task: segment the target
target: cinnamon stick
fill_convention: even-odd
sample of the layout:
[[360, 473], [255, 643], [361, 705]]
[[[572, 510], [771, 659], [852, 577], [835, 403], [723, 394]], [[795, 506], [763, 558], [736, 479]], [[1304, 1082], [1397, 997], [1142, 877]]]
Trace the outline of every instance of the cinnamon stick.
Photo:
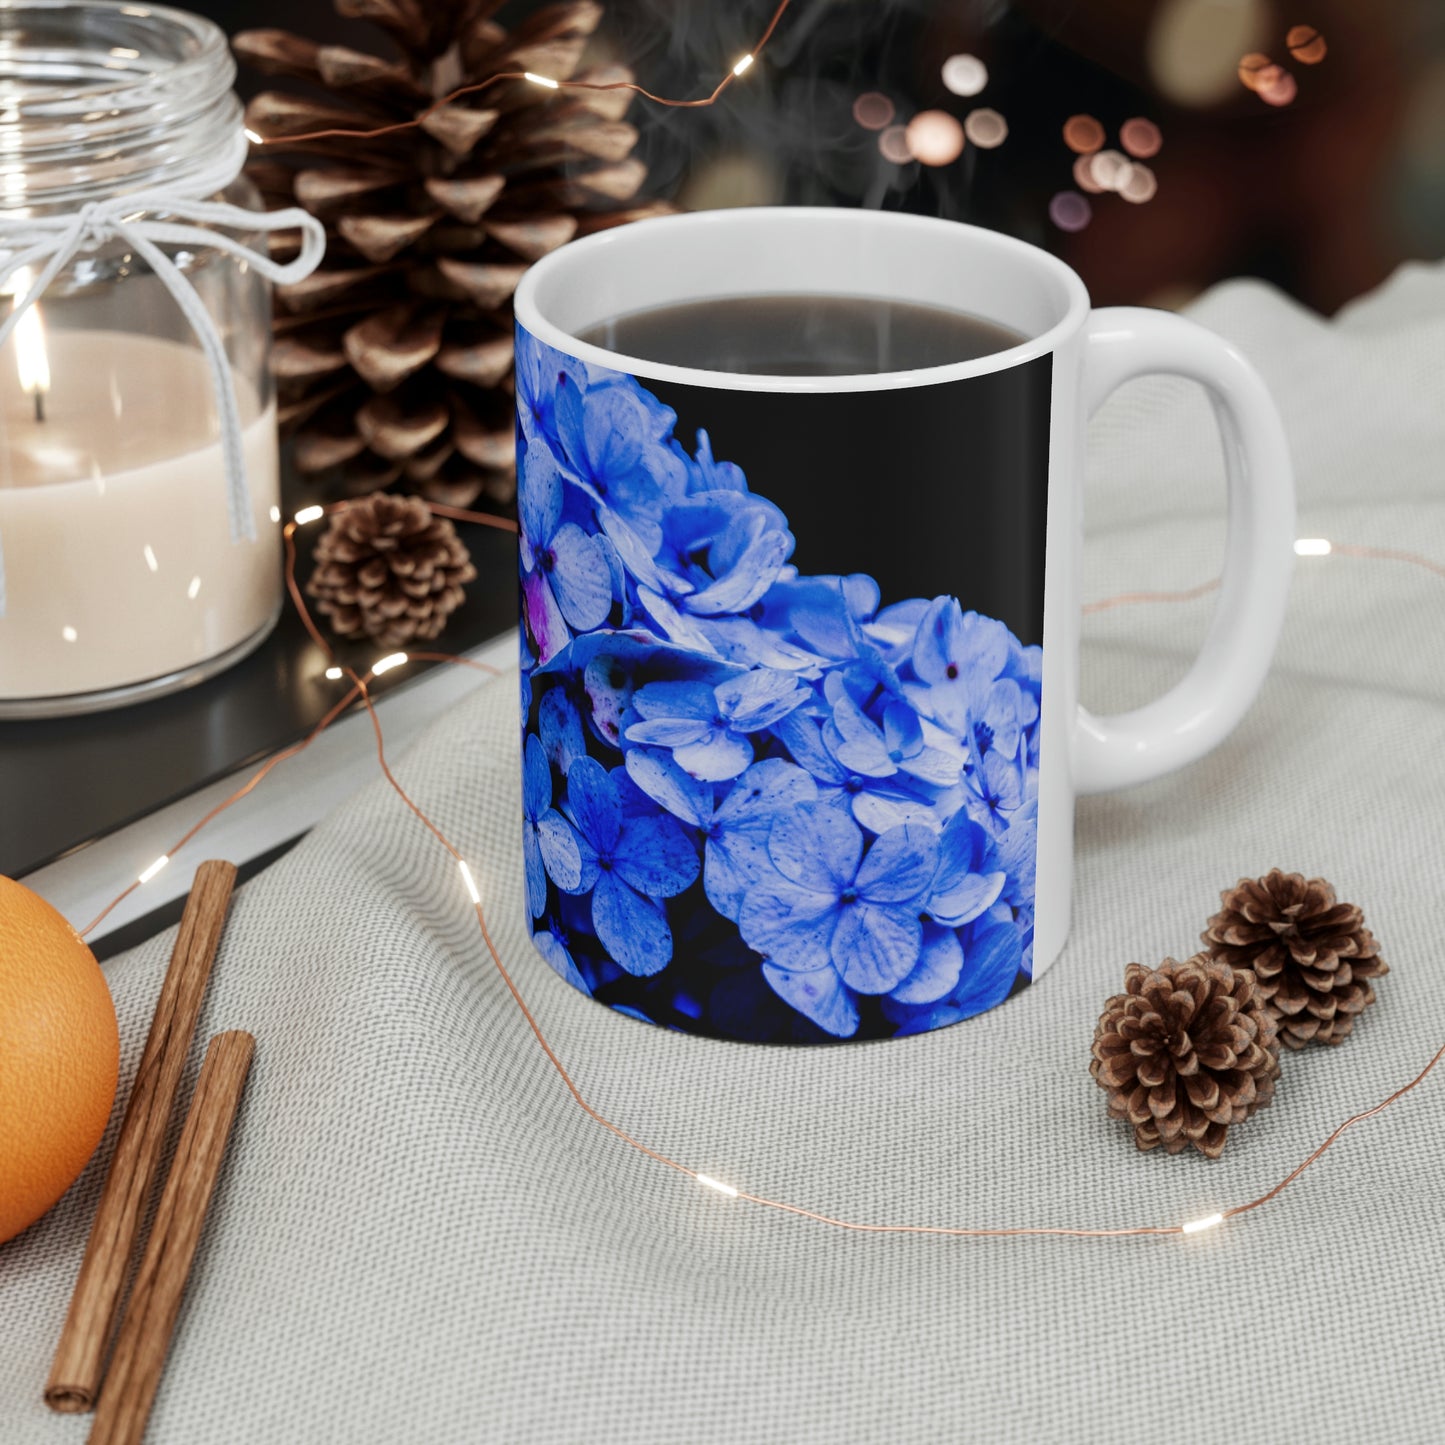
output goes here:
[[103, 1373], [105, 1358], [142, 1217], [150, 1197], [178, 1087], [193, 1038], [236, 877], [233, 864], [211, 860], [197, 869], [90, 1234], [80, 1271], [45, 1390], [46, 1403], [55, 1411], [77, 1413], [93, 1409]]
[[189, 1275], [254, 1052], [254, 1037], [236, 1030], [218, 1035], [210, 1041], [190, 1108], [124, 1318], [89, 1437], [90, 1445], [140, 1445], [159, 1384]]

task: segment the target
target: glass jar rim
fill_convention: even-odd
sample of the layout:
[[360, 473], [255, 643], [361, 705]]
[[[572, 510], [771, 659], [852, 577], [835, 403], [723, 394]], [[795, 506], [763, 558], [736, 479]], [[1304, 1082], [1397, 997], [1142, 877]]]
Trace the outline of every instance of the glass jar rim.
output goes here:
[[231, 89], [237, 69], [224, 32], [211, 20], [168, 6], [131, 3], [127, 0], [14, 0], [0, 7], [0, 210], [55, 211], [109, 195], [168, 187], [182, 190], [188, 178], [214, 171], [218, 157], [236, 154], [242, 126], [240, 102]]

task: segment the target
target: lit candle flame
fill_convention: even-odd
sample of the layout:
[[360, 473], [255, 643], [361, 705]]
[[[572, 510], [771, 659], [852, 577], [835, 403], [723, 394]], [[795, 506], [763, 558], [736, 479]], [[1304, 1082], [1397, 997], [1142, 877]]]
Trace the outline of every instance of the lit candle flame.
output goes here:
[[[37, 420], [43, 420], [45, 402], [51, 383], [44, 329], [40, 306], [36, 303], [27, 308], [18, 321], [14, 333], [18, 375], [22, 392], [33, 399]], [[17, 301], [28, 294], [33, 284], [33, 278], [28, 267], [17, 271], [11, 281], [10, 293]]]

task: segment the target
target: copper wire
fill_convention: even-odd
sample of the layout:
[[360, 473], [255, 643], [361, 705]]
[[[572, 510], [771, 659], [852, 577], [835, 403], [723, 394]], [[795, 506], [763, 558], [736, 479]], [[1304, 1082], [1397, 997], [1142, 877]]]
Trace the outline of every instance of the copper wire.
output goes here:
[[[462, 98], [476, 94], [504, 81], [534, 82], [529, 71], [497, 72], [481, 81], [462, 86], [448, 93], [408, 120], [370, 128], [328, 128], [299, 133], [260, 137], [261, 145], [276, 144], [292, 145], [332, 138], [373, 139], [418, 128], [433, 114]], [[660, 96], [632, 81], [594, 82], [541, 78], [547, 89], [601, 91], [623, 90], [632, 92], [660, 106], [678, 109], [706, 108], [714, 105], [740, 74], [730, 69], [708, 95], [698, 99], [682, 100]], [[780, 0], [763, 34], [747, 54], [751, 63], [758, 59], [792, 0]]]
[[[1054, 1226], [985, 1227], [875, 1222], [847, 1219], [738, 1188], [737, 1200], [850, 1232], [983, 1238], [1058, 1237], [1097, 1239], [1185, 1235], [1184, 1224], [1131, 1226], [1107, 1229]], [[358, 697], [371, 722], [381, 772], [402, 802], [460, 865], [465, 857], [399, 783], [386, 758], [383, 730], [365, 679], [352, 668], [343, 667], [353, 686], [322, 718], [304, 740], [276, 754], [240, 789], [208, 812], [169, 850], [176, 853], [216, 816], [246, 796], [281, 762], [305, 750]], [[494, 966], [541, 1049], [575, 1104], [591, 1119], [635, 1151], [700, 1183], [710, 1182], [696, 1170], [638, 1140], [589, 1101], [558, 1056], [503, 961], [490, 932], [483, 904], [473, 905], [484, 944]], [[1274, 1200], [1312, 1166], [1355, 1124], [1376, 1116], [1420, 1085], [1445, 1057], [1443, 1044], [1415, 1077], [1374, 1106], [1346, 1119], [1307, 1157], [1270, 1189], [1249, 1201], [1219, 1211], [1220, 1221], [1241, 1216]], [[284, 527], [286, 586], [305, 628], [330, 659], [333, 650], [314, 622], [296, 578], [295, 521]], [[1332, 543], [1333, 554], [1413, 563], [1445, 579], [1445, 567], [1417, 554], [1391, 549]], [[1218, 580], [1180, 592], [1126, 594], [1089, 605], [1088, 612], [1132, 602], [1188, 601], [1218, 587]], [[433, 504], [433, 509], [453, 519], [516, 530], [516, 523], [487, 515]], [[473, 666], [499, 676], [504, 670], [450, 653], [408, 653], [409, 659]], [[81, 934], [88, 934], [119, 903], [141, 885], [132, 882]], [[328, 514], [351, 504], [346, 501], [330, 504]]]

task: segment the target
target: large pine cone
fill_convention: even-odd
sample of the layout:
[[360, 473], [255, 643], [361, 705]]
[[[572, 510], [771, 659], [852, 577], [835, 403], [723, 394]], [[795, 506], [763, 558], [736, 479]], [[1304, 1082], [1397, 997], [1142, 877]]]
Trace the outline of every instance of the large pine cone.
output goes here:
[[[531, 70], [560, 80], [573, 77], [604, 11], [597, 0], [574, 0], [539, 10], [510, 32], [490, 19], [502, 0], [333, 0], [340, 15], [374, 22], [386, 31], [399, 56], [391, 60], [273, 30], [245, 30], [233, 41], [239, 57], [265, 72], [310, 83], [305, 93], [264, 93], [247, 108], [247, 125], [268, 143], [248, 171], [272, 205], [299, 204], [326, 223], [329, 249], [321, 270], [278, 293], [275, 358], [283, 429], [295, 437], [295, 461], [303, 474], [334, 474], [352, 496], [397, 484], [433, 499], [467, 507], [479, 496], [503, 504], [515, 495], [511, 295], [528, 264], [579, 234], [668, 208], [657, 205], [618, 209], [636, 195], [647, 169], [632, 153], [638, 133], [622, 119], [632, 98], [630, 91], [550, 91], [522, 81], [503, 82], [437, 110], [419, 126], [372, 139], [336, 138], [291, 144], [286, 137], [325, 128], [368, 129], [412, 119], [448, 93], [499, 72]], [[601, 82], [629, 80], [628, 70], [605, 63], [576, 77]]]
[[1091, 1074], [1109, 1094], [1109, 1115], [1130, 1122], [1138, 1149], [1148, 1152], [1161, 1145], [1172, 1155], [1191, 1145], [1209, 1158], [1217, 1158], [1224, 1148], [1228, 1130], [1271, 1102], [1279, 1069], [1279, 1047], [1275, 1025], [1258, 992], [1253, 975], [1197, 955], [1182, 963], [1167, 958], [1154, 971], [1132, 962], [1126, 969], [1125, 992], [1110, 998], [1098, 1023], [1092, 1050]]
[[384, 646], [403, 646], [417, 639], [429, 640], [439, 636], [449, 616], [464, 600], [464, 584], [477, 577], [468, 551], [449, 520], [435, 517], [423, 500], [380, 494], [354, 501], [332, 514], [328, 528], [315, 545], [315, 568], [306, 589], [340, 638], [366, 637]]
[[1312, 1042], [1337, 1045], [1352, 1033], [1355, 1017], [1376, 999], [1369, 980], [1389, 972], [1358, 906], [1338, 902], [1332, 884], [1275, 869], [1261, 879], [1244, 879], [1221, 895], [1222, 909], [1210, 920], [1202, 938], [1211, 957], [1235, 967], [1253, 971], [1258, 981], [1258, 990], [1278, 1024], [1283, 1044], [1297, 1050]]

